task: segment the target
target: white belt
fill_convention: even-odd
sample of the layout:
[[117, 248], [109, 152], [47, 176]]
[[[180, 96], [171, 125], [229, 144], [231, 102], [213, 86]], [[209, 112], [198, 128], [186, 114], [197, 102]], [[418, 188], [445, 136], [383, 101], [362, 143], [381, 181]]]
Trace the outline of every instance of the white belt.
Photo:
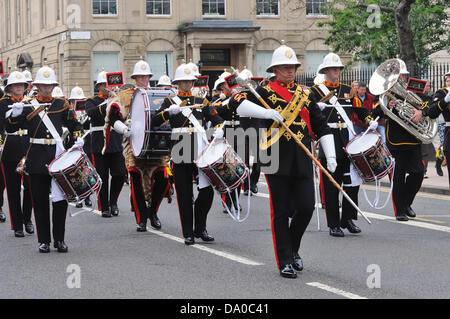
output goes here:
[[236, 125], [240, 125], [240, 121], [223, 121], [225, 122], [222, 124], [226, 125], [230, 125], [232, 126]]
[[450, 122], [445, 122], [445, 126], [448, 127], [450, 127]]
[[328, 125], [330, 128], [339, 129], [347, 128], [347, 124], [342, 122], [337, 122], [339, 123], [328, 123]]
[[94, 127], [91, 127], [90, 130], [91, 132], [102, 131], [104, 130], [104, 127], [102, 126], [98, 126]]
[[24, 129], [26, 130], [19, 130], [15, 132], [11, 133], [8, 133], [7, 131], [6, 135], [21, 136], [26, 135], [28, 134], [28, 130]]
[[30, 143], [34, 144], [47, 145], [56, 145], [56, 140], [51, 138], [31, 138]]
[[172, 133], [178, 134], [183, 133], [194, 133], [199, 132], [194, 128], [196, 127], [183, 127], [179, 128], [174, 128], [172, 129]]

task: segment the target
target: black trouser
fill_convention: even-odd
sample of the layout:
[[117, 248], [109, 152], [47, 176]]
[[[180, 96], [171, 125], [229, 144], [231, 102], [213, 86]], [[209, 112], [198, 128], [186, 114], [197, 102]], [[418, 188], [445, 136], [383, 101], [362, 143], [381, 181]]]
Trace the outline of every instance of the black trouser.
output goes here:
[[[250, 178], [250, 185], [253, 186], [257, 185], [260, 176], [261, 170], [261, 168], [258, 161], [259, 151], [259, 138], [258, 136], [257, 149], [255, 150], [251, 150], [255, 153], [253, 155], [255, 158], [254, 162], [252, 166], [249, 178]], [[250, 137], [246, 136], [246, 140], [245, 151], [246, 151], [245, 158], [245, 162], [248, 168], [250, 169], [250, 145], [249, 138]], [[248, 190], [249, 183], [248, 178], [247, 178], [244, 183], [244, 190]]]
[[0, 170], [0, 209], [1, 211], [4, 203], [4, 199], [3, 195], [5, 188], [5, 179], [4, 175], [3, 170]]
[[448, 178], [449, 180], [449, 189], [450, 187], [450, 150], [446, 150], [445, 152], [444, 150], [444, 156], [446, 157], [447, 161]]
[[[51, 183], [52, 177], [48, 175], [32, 174], [30, 177], [30, 184], [34, 210], [38, 241], [40, 243], [51, 243], [50, 206], [50, 200], [49, 196], [51, 188]], [[64, 241], [65, 231], [65, 226], [68, 204], [66, 200], [55, 202], [52, 203], [52, 233], [54, 241]]]
[[395, 159], [394, 175], [392, 179], [393, 185], [392, 197], [393, 201], [395, 216], [406, 214], [406, 209], [411, 206], [418, 191], [420, 190], [424, 176], [424, 170], [425, 166], [422, 160], [421, 149], [422, 148], [418, 147], [414, 149], [397, 151], [391, 150], [391, 154]]
[[[173, 167], [174, 180], [180, 217], [182, 226], [182, 232], [184, 237], [192, 237], [194, 232], [199, 233], [206, 230], [207, 215], [212, 205], [214, 194], [213, 188], [210, 186], [200, 189], [193, 206], [193, 177], [197, 175], [197, 167], [193, 164], [174, 164]], [[195, 219], [195, 225], [193, 220], [193, 219]]]
[[11, 161], [2, 161], [3, 171], [5, 177], [8, 202], [11, 220], [11, 226], [13, 230], [18, 231], [23, 230], [23, 225], [31, 222], [32, 204], [31, 195], [29, 189], [29, 179], [27, 175], [23, 175], [23, 184], [24, 188], [22, 205], [21, 202], [21, 196], [22, 176], [16, 172], [17, 162]]
[[130, 188], [132, 205], [134, 209], [135, 217], [138, 224], [142, 222], [146, 223], [151, 214], [156, 214], [163, 199], [170, 190], [169, 178], [165, 176], [165, 170], [161, 170], [157, 169], [153, 174], [152, 179], [152, 190], [150, 207], [147, 206], [141, 173], [135, 170], [130, 170]]
[[[332, 228], [339, 227], [348, 220], [353, 219], [357, 220], [357, 213], [355, 208], [350, 204], [346, 198], [343, 198], [342, 203], [342, 215], [340, 218], [339, 205], [339, 196], [340, 192], [328, 178], [322, 174], [322, 178], [325, 202], [325, 209], [328, 227]], [[350, 163], [348, 159], [337, 159], [337, 167], [335, 172], [331, 174], [337, 183], [339, 185], [350, 184], [351, 180], [349, 175], [344, 175], [350, 173]], [[343, 188], [356, 205], [358, 202], [358, 196], [359, 186], [355, 187], [345, 187]], [[321, 159], [321, 162], [324, 167], [327, 167], [327, 163], [326, 159]]]
[[[271, 223], [275, 253], [278, 268], [283, 267], [287, 264], [293, 264], [293, 254], [298, 253], [303, 235], [311, 219], [314, 209], [314, 191], [313, 180], [308, 178], [301, 178], [289, 176], [272, 175], [266, 174], [267, 183], [269, 188], [270, 195], [271, 215]], [[289, 217], [293, 218], [289, 224]]]
[[[120, 153], [107, 153], [103, 155], [99, 153], [92, 153], [92, 158], [96, 169], [102, 180], [102, 186], [99, 192], [98, 209], [101, 211], [108, 211], [112, 205], [116, 205], [121, 191], [126, 178], [126, 170], [123, 155]], [[111, 174], [111, 184], [109, 179]]]

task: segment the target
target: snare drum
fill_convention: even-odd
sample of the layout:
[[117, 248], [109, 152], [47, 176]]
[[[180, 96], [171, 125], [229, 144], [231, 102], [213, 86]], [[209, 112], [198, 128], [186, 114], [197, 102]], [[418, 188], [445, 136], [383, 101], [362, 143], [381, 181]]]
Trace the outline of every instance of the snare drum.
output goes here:
[[142, 159], [149, 159], [166, 155], [170, 155], [172, 146], [170, 126], [166, 125], [162, 126], [151, 131], [151, 117], [159, 108], [164, 100], [169, 95], [174, 93], [170, 90], [148, 90], [137, 88], [132, 98], [130, 114], [131, 118], [131, 128], [130, 144], [133, 155], [137, 158]]
[[84, 151], [78, 148], [74, 148], [64, 152], [51, 162], [48, 168], [50, 174], [55, 180], [60, 187], [69, 202], [78, 202], [86, 198], [95, 191], [99, 190], [102, 184], [102, 180], [89, 160]]
[[372, 182], [376, 180], [379, 180], [388, 174], [392, 170], [394, 163], [393, 158], [386, 146], [382, 141], [380, 136], [377, 132], [371, 131], [366, 134], [362, 133], [354, 137], [346, 146], [346, 152], [357, 170], [361, 178], [366, 182]]
[[248, 170], [245, 164], [231, 146], [223, 139], [215, 139], [200, 155], [196, 162], [198, 169], [203, 172], [211, 184], [219, 193], [223, 194], [235, 189], [241, 185], [247, 177], [248, 173]]

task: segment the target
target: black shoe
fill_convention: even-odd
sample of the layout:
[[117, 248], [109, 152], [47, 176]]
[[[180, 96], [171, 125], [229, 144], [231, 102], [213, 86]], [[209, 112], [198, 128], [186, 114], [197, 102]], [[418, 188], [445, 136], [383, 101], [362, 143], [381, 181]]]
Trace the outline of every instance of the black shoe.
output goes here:
[[185, 245], [194, 245], [195, 243], [194, 237], [190, 236], [186, 237], [185, 238]]
[[77, 208], [82, 208], [83, 207], [83, 203], [82, 202], [78, 202], [75, 206]]
[[107, 218], [113, 217], [112, 216], [110, 210], [108, 209], [109, 210], [102, 211], [102, 217]]
[[302, 271], [303, 269], [303, 263], [301, 258], [298, 253], [295, 253], [293, 257], [294, 259], [294, 263], [292, 264], [293, 268], [297, 271]]
[[280, 274], [282, 277], [289, 278], [297, 278], [297, 274], [295, 270], [291, 264], [287, 264], [287, 265], [281, 267], [280, 270]]
[[34, 225], [30, 222], [29, 222], [25, 224], [25, 231], [29, 234], [33, 234], [34, 232]]
[[330, 228], [329, 232], [331, 236], [336, 237], [344, 237], [344, 234], [341, 228], [339, 227], [333, 227], [331, 228]]
[[119, 210], [117, 205], [111, 205], [111, 207], [110, 211], [112, 216], [117, 217], [119, 214]]
[[58, 252], [63, 253], [64, 253], [68, 252], [68, 248], [64, 241], [55, 241], [54, 246], [54, 248], [56, 248]]
[[443, 160], [441, 159], [437, 159], [436, 162], [436, 171], [438, 175], [439, 176], [443, 176], [444, 174], [443, 175], [442, 165], [441, 167]]
[[399, 214], [396, 216], [396, 220], [399, 221], [408, 221], [409, 219], [406, 213], [407, 212]]
[[150, 218], [149, 216], [150, 222], [152, 227], [157, 230], [161, 229], [161, 223], [156, 213], [154, 214], [150, 214]]
[[256, 194], [258, 193], [258, 189], [257, 185], [251, 185], [250, 189], [252, 193], [252, 194]]
[[42, 253], [48, 253], [50, 252], [50, 248], [48, 243], [40, 243], [39, 248], [39, 252]]
[[416, 214], [413, 209], [409, 206], [410, 207], [407, 207], [406, 211], [406, 215], [411, 218], [415, 218], [416, 216]]
[[6, 221], [6, 216], [4, 212], [0, 210], [0, 222], [2, 222], [2, 223]]
[[14, 236], [20, 238], [25, 237], [23, 230], [18, 230], [14, 231]]
[[146, 232], [147, 230], [147, 224], [145, 222], [141, 222], [140, 224], [139, 222], [137, 229], [136, 228], [137, 232]]
[[210, 236], [206, 230], [205, 230], [200, 233], [198, 233], [194, 232], [194, 237], [196, 238], [200, 238], [204, 241], [207, 242], [211, 242], [215, 240], [213, 236], [212, 238], [211, 234]]
[[357, 226], [354, 224], [353, 220], [350, 219], [346, 221], [341, 223], [341, 227], [345, 229], [346, 228], [347, 228], [349, 232], [354, 234], [359, 233], [361, 233], [361, 229]]
[[89, 197], [84, 200], [84, 205], [87, 207], [92, 207], [93, 203], [92, 205], [92, 202]]

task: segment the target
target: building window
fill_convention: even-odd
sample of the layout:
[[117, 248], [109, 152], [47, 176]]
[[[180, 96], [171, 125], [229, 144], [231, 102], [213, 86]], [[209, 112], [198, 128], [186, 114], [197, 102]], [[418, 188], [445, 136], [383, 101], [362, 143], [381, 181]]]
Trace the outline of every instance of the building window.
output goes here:
[[256, 0], [256, 12], [257, 16], [279, 16], [280, 2], [279, 0]]
[[316, 73], [320, 64], [322, 64], [323, 60], [323, 59], [329, 52], [330, 51], [318, 50], [308, 50], [310, 51], [306, 51], [306, 60], [307, 70], [305, 70], [309, 73]]
[[93, 15], [100, 16], [116, 16], [117, 14], [117, 0], [93, 0], [92, 3]]
[[273, 51], [257, 51], [256, 54], [256, 62], [257, 68], [255, 76], [263, 77], [268, 78], [270, 74], [266, 72], [266, 69], [271, 65], [272, 59]]
[[149, 15], [165, 15], [170, 16], [171, 14], [171, 0], [146, 0], [146, 14]]
[[[92, 69], [93, 75], [92, 73], [94, 84], [94, 88], [97, 81], [98, 74], [103, 70], [109, 73], [116, 72], [120, 72], [119, 56], [119, 52], [93, 52], [93, 58]], [[98, 92], [94, 89], [95, 93]]]
[[202, 15], [205, 16], [225, 16], [225, 7], [226, 3], [225, 0], [202, 0]]
[[41, 0], [41, 20], [42, 26], [41, 24], [42, 29], [45, 29], [47, 21], [46, 18], [46, 11], [47, 13], [46, 6], [46, 0]]
[[20, 1], [18, 1], [16, 0], [16, 20], [17, 18], [16, 25], [16, 34], [17, 38], [20, 38], [21, 36], [21, 10]]
[[58, 21], [62, 19], [62, 13], [63, 7], [62, 9], [63, 3], [62, 5], [62, 0], [57, 0], [57, 19]]
[[312, 16], [323, 16], [327, 15], [326, 10], [327, 9], [323, 6], [327, 4], [327, 0], [306, 0], [306, 11], [307, 15]]
[[147, 52], [147, 61], [152, 71], [153, 75], [151, 79], [151, 85], [155, 87], [157, 83], [159, 78], [165, 74], [171, 77], [173, 70], [173, 60], [172, 52]]
[[11, 7], [10, 0], [7, 0], [6, 3], [6, 8], [7, 26], [7, 39], [9, 43], [11, 40]]
[[30, 34], [31, 32], [31, 0], [27, 0], [26, 2], [26, 6], [27, 22], [27, 34]]

